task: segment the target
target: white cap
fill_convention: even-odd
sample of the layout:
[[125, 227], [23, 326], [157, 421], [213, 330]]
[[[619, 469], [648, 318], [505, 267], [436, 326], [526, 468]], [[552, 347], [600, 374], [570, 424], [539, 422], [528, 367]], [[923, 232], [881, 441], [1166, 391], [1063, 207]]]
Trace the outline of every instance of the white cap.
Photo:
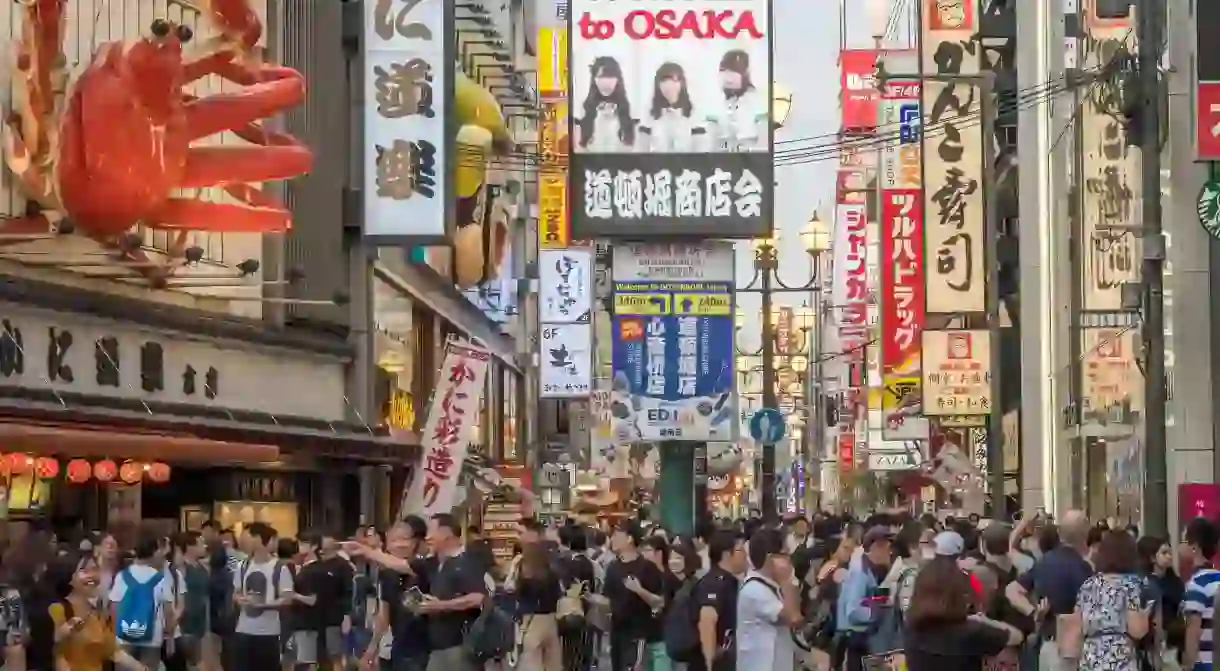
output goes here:
[[938, 534], [934, 539], [935, 553], [939, 556], [958, 556], [964, 553], [965, 547], [965, 542], [961, 535], [953, 531], [945, 531]]

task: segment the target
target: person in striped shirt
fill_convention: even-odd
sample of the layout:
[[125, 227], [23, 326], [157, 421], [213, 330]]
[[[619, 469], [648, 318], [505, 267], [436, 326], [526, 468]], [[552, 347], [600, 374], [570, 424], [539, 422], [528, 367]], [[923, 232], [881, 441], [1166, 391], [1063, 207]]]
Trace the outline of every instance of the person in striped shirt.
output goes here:
[[1215, 599], [1220, 588], [1220, 570], [1215, 569], [1212, 563], [1220, 537], [1215, 524], [1204, 518], [1196, 518], [1187, 525], [1184, 537], [1182, 554], [1192, 562], [1194, 571], [1187, 585], [1181, 608], [1186, 622], [1185, 646], [1182, 655], [1182, 669], [1196, 671], [1213, 671], [1213, 624]]

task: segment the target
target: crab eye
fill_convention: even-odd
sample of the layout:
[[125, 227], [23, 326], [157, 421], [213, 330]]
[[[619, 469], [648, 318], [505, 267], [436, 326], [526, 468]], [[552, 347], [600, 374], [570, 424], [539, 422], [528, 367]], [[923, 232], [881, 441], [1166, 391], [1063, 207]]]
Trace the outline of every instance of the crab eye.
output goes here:
[[191, 28], [185, 25], [180, 25], [177, 30], [177, 35], [180, 42], [185, 43], [190, 42], [193, 37], [193, 32]]
[[163, 19], [157, 19], [151, 24], [150, 29], [151, 33], [156, 37], [161, 38], [167, 37], [171, 30], [171, 26], [169, 22]]

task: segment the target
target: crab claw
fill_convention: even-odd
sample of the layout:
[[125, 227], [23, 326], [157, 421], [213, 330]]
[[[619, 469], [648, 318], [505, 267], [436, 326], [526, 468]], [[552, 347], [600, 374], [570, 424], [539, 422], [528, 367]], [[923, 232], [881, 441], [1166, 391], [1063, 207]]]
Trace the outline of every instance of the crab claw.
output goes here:
[[207, 9], [210, 19], [222, 40], [235, 46], [243, 52], [248, 54], [253, 52], [262, 35], [263, 29], [262, 21], [250, 5], [249, 0], [208, 0]]

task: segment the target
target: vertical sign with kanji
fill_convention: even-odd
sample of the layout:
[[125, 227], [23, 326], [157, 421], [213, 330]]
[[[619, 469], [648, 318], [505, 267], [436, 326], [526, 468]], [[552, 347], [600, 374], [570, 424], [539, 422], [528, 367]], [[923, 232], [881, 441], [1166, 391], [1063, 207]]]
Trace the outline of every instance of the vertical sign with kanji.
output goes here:
[[457, 127], [453, 110], [454, 4], [451, 0], [366, 0], [363, 43], [364, 63], [364, 235], [376, 244], [426, 244], [446, 241], [453, 229], [454, 203], [451, 154]]
[[480, 421], [480, 410], [491, 355], [486, 349], [450, 340], [447, 345], [426, 421], [420, 436], [421, 456], [408, 480], [403, 513], [418, 515], [428, 520], [434, 514], [449, 512], [458, 501], [459, 480], [474, 428]]

